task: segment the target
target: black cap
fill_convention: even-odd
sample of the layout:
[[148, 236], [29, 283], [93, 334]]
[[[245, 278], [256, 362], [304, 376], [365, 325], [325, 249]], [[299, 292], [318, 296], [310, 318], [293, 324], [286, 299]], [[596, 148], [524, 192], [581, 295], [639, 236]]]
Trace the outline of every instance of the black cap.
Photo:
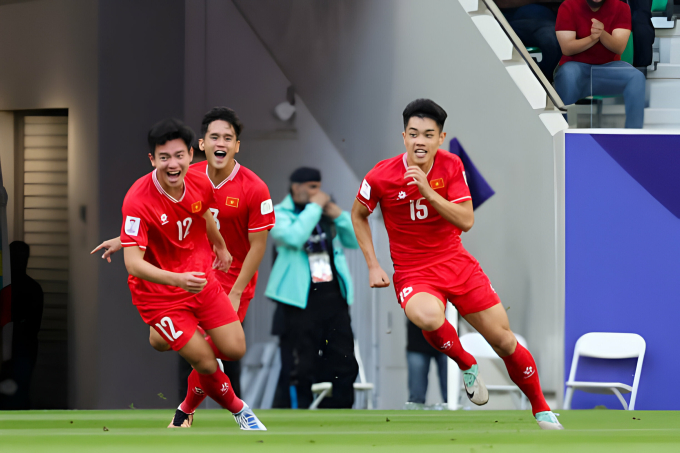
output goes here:
[[291, 174], [290, 178], [290, 182], [296, 183], [315, 182], [321, 182], [321, 174], [319, 170], [314, 168], [304, 167], [300, 167]]

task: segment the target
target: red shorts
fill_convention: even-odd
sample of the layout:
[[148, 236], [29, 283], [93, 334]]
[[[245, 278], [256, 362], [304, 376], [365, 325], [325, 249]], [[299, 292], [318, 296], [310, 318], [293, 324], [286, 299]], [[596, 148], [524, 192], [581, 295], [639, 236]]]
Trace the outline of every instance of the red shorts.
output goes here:
[[445, 304], [447, 300], [451, 302], [462, 316], [483, 311], [501, 302], [486, 275], [478, 264], [469, 273], [469, 277], [461, 283], [459, 277], [465, 273], [452, 268], [449, 263], [445, 262], [431, 267], [412, 272], [396, 272], [393, 277], [395, 290], [398, 301], [403, 309], [413, 295], [424, 292], [435, 296]]
[[[250, 302], [254, 296], [258, 277], [257, 271], [244, 290], [241, 297], [238, 312], [237, 312], [240, 322], [243, 322], [247, 312]], [[236, 281], [241, 270], [240, 268], [235, 269], [231, 267], [228, 272], [215, 271], [215, 274], [219, 282], [227, 295], [230, 293], [233, 286]]]
[[144, 322], [154, 328], [169, 344], [173, 350], [178, 351], [186, 345], [193, 335], [199, 323], [206, 330], [212, 329], [238, 321], [239, 319], [227, 295], [217, 281], [211, 279], [201, 292], [177, 304], [167, 307], [149, 307], [142, 305], [136, 306]]

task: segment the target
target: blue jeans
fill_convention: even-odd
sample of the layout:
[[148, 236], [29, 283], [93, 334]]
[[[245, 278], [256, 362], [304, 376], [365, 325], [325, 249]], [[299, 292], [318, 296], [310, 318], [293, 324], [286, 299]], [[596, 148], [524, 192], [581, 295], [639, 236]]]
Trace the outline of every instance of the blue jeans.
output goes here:
[[447, 356], [442, 353], [436, 353], [436, 355], [426, 354], [417, 352], [407, 351], [408, 375], [409, 402], [424, 404], [426, 399], [426, 395], [428, 384], [428, 375], [430, 367], [430, 360], [435, 359], [437, 366], [443, 401], [447, 402]]
[[561, 49], [557, 40], [555, 31], [556, 15], [553, 11], [544, 5], [535, 4], [531, 4], [516, 8], [502, 9], [502, 12], [517, 35], [526, 47], [539, 47], [542, 52], [542, 61], [537, 64], [548, 80], [552, 83], [553, 77], [553, 72], [559, 61], [562, 55]]
[[642, 128], [643, 124], [645, 101], [645, 76], [639, 71], [624, 61], [617, 61], [599, 65], [593, 65], [571, 61], [562, 65], [556, 72], [554, 82], [555, 89], [561, 98], [565, 105], [574, 104], [577, 100], [594, 95], [608, 96], [615, 95], [623, 95], [625, 103], [626, 121], [625, 128]]

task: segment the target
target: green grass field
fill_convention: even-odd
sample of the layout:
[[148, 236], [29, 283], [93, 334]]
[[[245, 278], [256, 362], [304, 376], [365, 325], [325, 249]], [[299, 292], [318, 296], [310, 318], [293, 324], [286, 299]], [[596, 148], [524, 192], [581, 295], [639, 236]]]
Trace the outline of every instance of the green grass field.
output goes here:
[[359, 452], [363, 451], [428, 453], [432, 451], [463, 452], [618, 452], [680, 452], [680, 412], [591, 410], [587, 411], [561, 411], [560, 420], [566, 431], [540, 431], [529, 411], [385, 411], [327, 410], [314, 411], [266, 410], [256, 412], [270, 431], [264, 432], [240, 432], [230, 413], [220, 410], [203, 410], [198, 413], [193, 427], [189, 429], [167, 429], [172, 410], [116, 410], [112, 411], [38, 411], [0, 412], [0, 452], [139, 452], [240, 451], [275, 452]]

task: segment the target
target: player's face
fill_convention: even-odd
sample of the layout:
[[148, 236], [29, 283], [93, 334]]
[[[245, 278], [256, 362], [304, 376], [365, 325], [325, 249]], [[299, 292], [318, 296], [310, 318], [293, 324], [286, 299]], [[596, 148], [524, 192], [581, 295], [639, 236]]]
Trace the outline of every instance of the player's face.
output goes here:
[[295, 203], [302, 205], [309, 203], [310, 198], [319, 192], [321, 188], [321, 182], [313, 182], [297, 183], [293, 183], [291, 186], [292, 196]]
[[161, 185], [165, 188], [177, 188], [181, 189], [183, 186], [183, 181], [193, 157], [193, 153], [186, 145], [183, 140], [178, 138], [167, 142], [162, 145], [157, 145], [154, 154], [149, 154], [150, 162], [157, 170], [157, 176]]
[[436, 154], [437, 149], [442, 145], [447, 134], [441, 131], [435, 121], [429, 118], [420, 118], [415, 116], [410, 118], [406, 128], [403, 133], [404, 143], [407, 153], [407, 158], [409, 165], [417, 165], [423, 168], [429, 168]]
[[221, 120], [216, 120], [209, 124], [208, 129], [203, 139], [199, 139], [199, 145], [201, 150], [205, 151], [209, 166], [219, 170], [225, 168], [234, 158], [239, 151], [240, 146], [240, 142], [237, 138], [233, 126], [228, 122]]

